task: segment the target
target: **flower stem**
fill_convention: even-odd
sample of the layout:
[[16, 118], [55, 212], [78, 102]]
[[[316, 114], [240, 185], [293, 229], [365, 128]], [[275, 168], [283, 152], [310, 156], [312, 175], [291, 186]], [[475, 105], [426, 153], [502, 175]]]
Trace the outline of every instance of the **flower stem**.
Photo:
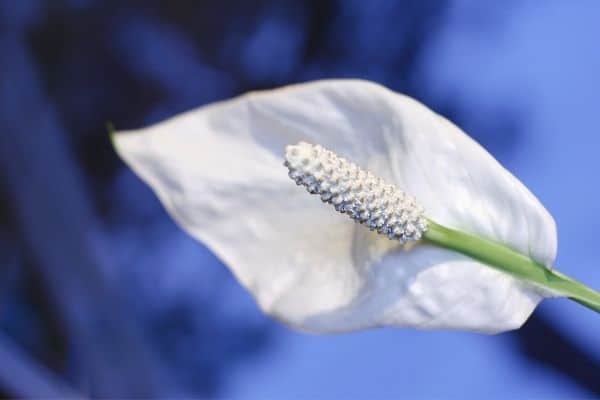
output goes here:
[[462, 253], [488, 265], [556, 294], [565, 296], [595, 311], [600, 313], [600, 293], [571, 278], [551, 269], [508, 247], [499, 243], [464, 232], [452, 229], [438, 224], [430, 220], [428, 229], [423, 236], [423, 240], [432, 244]]

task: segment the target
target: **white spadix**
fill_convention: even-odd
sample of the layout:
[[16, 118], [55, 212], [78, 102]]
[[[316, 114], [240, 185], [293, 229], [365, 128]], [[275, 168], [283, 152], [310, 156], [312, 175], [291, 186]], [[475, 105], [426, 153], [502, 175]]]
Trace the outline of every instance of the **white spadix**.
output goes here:
[[319, 145], [313, 145], [305, 142], [301, 142], [296, 145], [287, 146], [284, 165], [289, 169], [289, 175], [297, 184], [305, 187], [309, 193], [319, 195], [322, 201], [333, 205], [337, 211], [347, 214], [353, 220], [364, 225], [370, 229], [402, 243], [419, 240], [427, 228], [427, 221], [423, 214], [423, 209], [414, 198], [393, 185], [341, 157]]

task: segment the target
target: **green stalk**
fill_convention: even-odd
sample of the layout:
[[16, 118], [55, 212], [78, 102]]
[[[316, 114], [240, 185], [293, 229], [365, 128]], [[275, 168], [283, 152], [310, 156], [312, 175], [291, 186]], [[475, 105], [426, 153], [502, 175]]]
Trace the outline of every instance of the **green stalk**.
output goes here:
[[565, 296], [595, 311], [600, 313], [600, 293], [569, 277], [550, 269], [526, 256], [499, 243], [440, 225], [430, 220], [428, 229], [423, 236], [423, 240], [432, 244], [452, 250], [466, 255], [490, 266], [510, 274], [516, 277], [557, 294]]

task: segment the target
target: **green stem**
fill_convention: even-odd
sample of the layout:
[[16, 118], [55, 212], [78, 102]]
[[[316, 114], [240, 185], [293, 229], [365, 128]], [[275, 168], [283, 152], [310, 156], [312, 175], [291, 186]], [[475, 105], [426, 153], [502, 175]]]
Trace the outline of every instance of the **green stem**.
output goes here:
[[440, 225], [429, 220], [429, 227], [424, 235], [423, 240], [435, 245], [459, 252], [509, 274], [557, 294], [565, 296], [595, 311], [600, 313], [600, 293], [569, 277], [550, 269], [526, 256], [499, 243]]

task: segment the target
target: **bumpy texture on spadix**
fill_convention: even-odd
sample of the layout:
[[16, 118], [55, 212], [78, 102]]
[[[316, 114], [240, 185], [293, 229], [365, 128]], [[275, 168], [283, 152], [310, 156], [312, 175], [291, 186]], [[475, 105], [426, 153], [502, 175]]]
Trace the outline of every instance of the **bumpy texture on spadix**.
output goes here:
[[370, 229], [402, 243], [419, 240], [427, 228], [427, 221], [423, 214], [424, 210], [413, 198], [382, 179], [363, 169], [319, 145], [314, 145], [304, 142], [286, 147], [285, 165], [289, 170], [289, 175], [297, 184], [305, 187], [310, 194], [318, 194], [323, 202], [332, 204], [338, 212], [347, 214], [351, 219], [364, 225]]
[[[114, 141], [118, 153], [152, 189], [178, 224], [215, 253], [256, 300], [261, 309], [299, 330], [322, 333], [339, 332], [382, 326], [393, 326], [497, 332], [521, 326], [543, 296], [510, 276], [457, 253], [418, 242], [413, 246], [404, 246], [345, 218], [289, 180], [284, 163], [285, 146], [303, 141], [321, 145], [417, 198], [432, 221], [500, 242], [548, 266], [555, 258], [556, 234], [553, 219], [532, 194], [481, 147], [450, 122], [414, 100], [373, 83], [354, 80], [327, 80], [254, 93], [197, 109], [144, 129], [116, 134]], [[213, 266], [197, 265], [199, 272]]]

